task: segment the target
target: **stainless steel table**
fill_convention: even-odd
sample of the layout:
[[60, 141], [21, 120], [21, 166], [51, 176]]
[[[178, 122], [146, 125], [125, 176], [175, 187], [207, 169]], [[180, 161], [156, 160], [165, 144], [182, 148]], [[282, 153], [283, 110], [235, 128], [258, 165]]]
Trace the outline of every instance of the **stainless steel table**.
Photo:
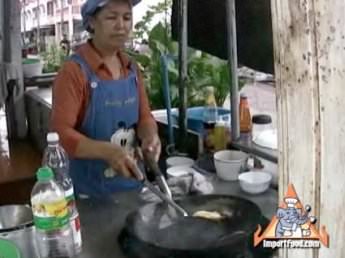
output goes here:
[[[106, 200], [98, 201], [89, 199], [85, 200], [79, 200], [77, 202], [81, 220], [83, 243], [83, 252], [77, 257], [82, 258], [123, 258], [127, 257], [121, 251], [117, 241], [117, 238], [124, 225], [126, 217], [129, 213], [145, 203], [136, 191], [117, 194]], [[262, 194], [253, 196], [243, 193], [240, 188], [237, 182], [225, 182], [215, 178], [212, 182], [215, 189], [214, 193], [239, 196], [249, 199], [258, 205], [266, 217], [270, 219], [274, 214], [278, 204], [277, 198], [279, 193], [271, 189]]]

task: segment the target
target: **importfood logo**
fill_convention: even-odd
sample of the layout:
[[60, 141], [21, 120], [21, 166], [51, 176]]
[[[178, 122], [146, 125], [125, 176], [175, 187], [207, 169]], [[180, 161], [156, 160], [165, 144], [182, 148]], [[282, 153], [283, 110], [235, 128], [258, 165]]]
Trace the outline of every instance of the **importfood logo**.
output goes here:
[[322, 226], [319, 232], [316, 226], [317, 218], [310, 215], [311, 210], [312, 210], [310, 205], [303, 206], [297, 195], [293, 185], [289, 184], [287, 192], [284, 198], [284, 201], [277, 210], [275, 215], [266, 229], [261, 233], [262, 229], [260, 225], [254, 234], [254, 246], [256, 246], [262, 242], [263, 242], [263, 247], [270, 248], [319, 248], [322, 244], [327, 247], [329, 246], [329, 236], [326, 231], [326, 227]]

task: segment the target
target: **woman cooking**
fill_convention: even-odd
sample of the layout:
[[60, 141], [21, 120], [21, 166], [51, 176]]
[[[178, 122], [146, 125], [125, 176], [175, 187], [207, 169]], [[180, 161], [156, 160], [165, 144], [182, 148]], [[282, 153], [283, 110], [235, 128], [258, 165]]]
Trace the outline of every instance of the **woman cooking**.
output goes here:
[[151, 113], [141, 74], [136, 64], [123, 51], [125, 44], [129, 38], [132, 26], [132, 5], [138, 4], [139, 0], [87, 0], [82, 8], [82, 16], [85, 29], [90, 32], [91, 38], [88, 42], [80, 46], [74, 55], [64, 63], [56, 78], [53, 88], [52, 129], [59, 134], [61, 143], [71, 157], [70, 164], [70, 172], [75, 188], [76, 193], [80, 196], [84, 195], [97, 197], [111, 194], [115, 192], [137, 189], [141, 187], [140, 181], [141, 177], [133, 153], [138, 139], [141, 143], [142, 152], [150, 152], [158, 161], [161, 150], [161, 146], [157, 131], [157, 125]]

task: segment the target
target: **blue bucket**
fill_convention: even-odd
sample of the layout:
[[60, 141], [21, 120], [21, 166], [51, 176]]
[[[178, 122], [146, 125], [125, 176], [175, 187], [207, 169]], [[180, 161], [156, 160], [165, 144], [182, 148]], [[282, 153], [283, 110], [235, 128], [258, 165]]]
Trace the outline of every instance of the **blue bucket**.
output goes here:
[[[202, 134], [203, 132], [203, 120], [204, 108], [203, 106], [199, 107], [200, 106], [196, 107], [188, 108], [186, 113], [187, 119], [187, 127], [188, 129], [196, 132]], [[220, 119], [226, 120], [230, 121], [230, 110], [224, 108], [218, 107], [218, 115]], [[172, 114], [176, 124], [178, 123], [178, 111], [173, 111]]]

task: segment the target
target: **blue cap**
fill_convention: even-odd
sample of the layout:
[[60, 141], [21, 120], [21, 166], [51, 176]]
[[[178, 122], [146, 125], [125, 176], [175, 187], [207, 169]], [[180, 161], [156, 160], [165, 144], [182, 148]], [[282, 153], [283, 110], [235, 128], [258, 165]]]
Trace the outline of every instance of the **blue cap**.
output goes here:
[[[83, 5], [81, 9], [81, 11], [83, 26], [86, 30], [89, 30], [89, 19], [95, 12], [99, 7], [102, 7], [106, 5], [110, 0], [87, 0]], [[134, 6], [138, 4], [142, 0], [131, 0], [132, 6]]]

